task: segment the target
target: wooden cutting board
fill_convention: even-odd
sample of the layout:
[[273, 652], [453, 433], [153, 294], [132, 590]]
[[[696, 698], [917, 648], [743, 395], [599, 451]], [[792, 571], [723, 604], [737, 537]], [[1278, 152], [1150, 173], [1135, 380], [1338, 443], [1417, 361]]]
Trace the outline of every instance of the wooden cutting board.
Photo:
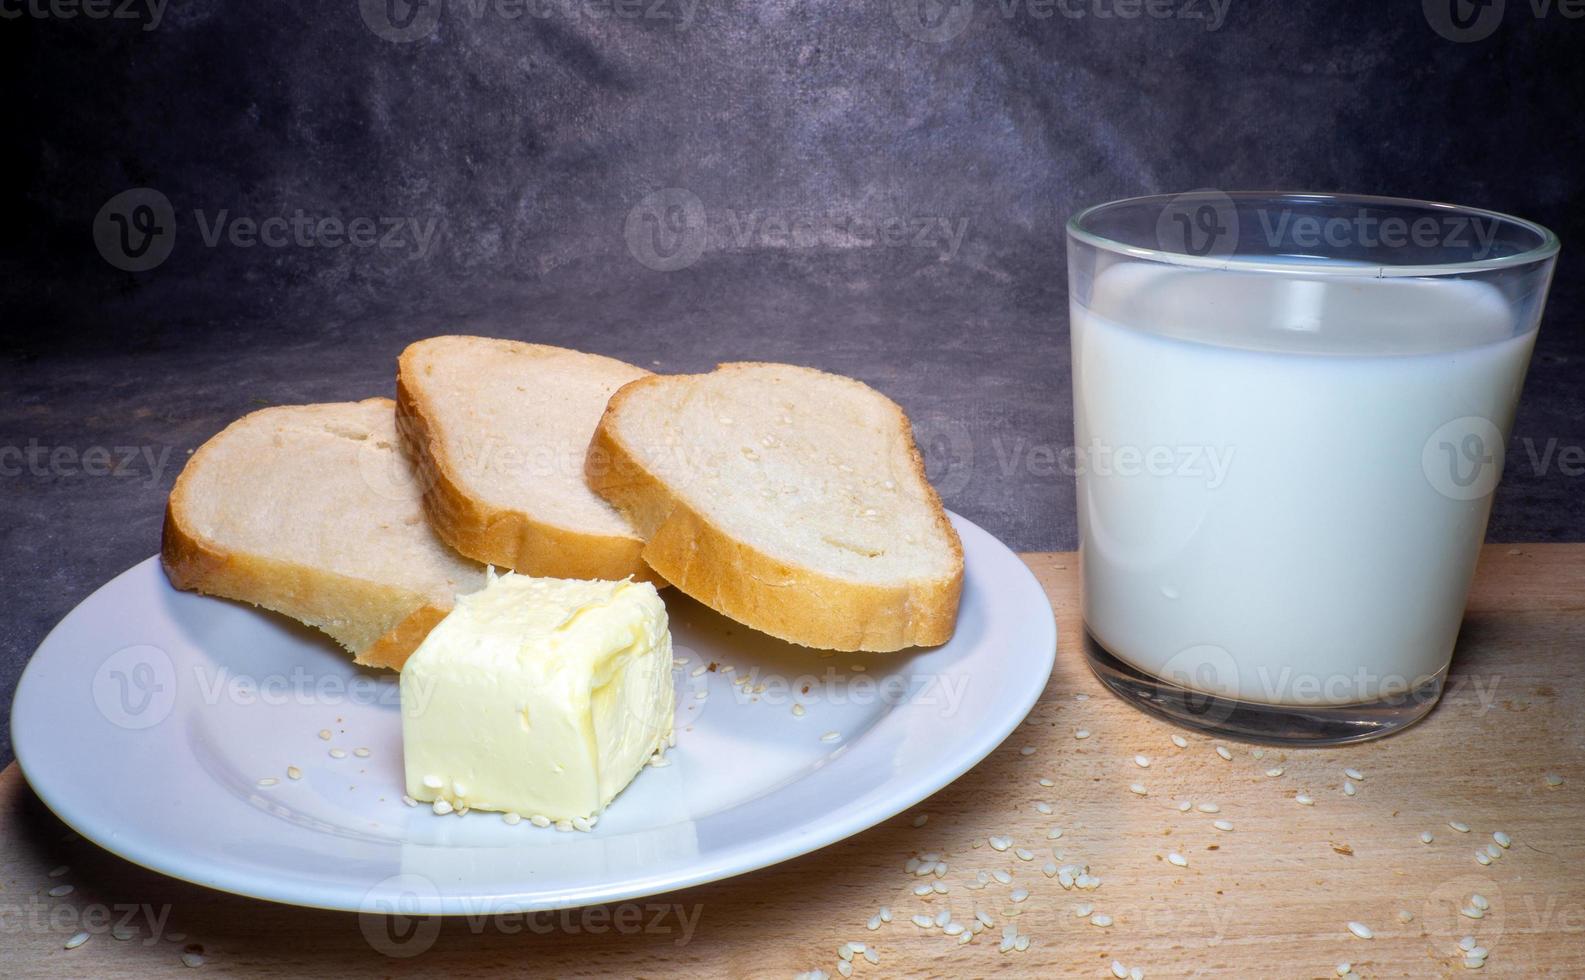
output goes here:
[[[1110, 976], [1112, 960], [1160, 977], [1332, 977], [1342, 961], [1363, 977], [1468, 976], [1455, 944], [1469, 934], [1490, 950], [1484, 973], [1505, 976], [1585, 977], [1585, 607], [1585, 545], [1488, 546], [1483, 557], [1446, 695], [1426, 721], [1395, 737], [1355, 747], [1252, 754], [1252, 747], [1229, 742], [1231, 762], [1217, 756], [1211, 740], [1187, 733], [1186, 750], [1169, 740], [1175, 730], [1107, 696], [1087, 670], [1078, 649], [1077, 562], [1072, 554], [1027, 555], [1055, 608], [1061, 637], [1056, 670], [1027, 723], [981, 765], [910, 813], [817, 853], [728, 881], [625, 905], [561, 913], [405, 923], [256, 902], [188, 885], [139, 868], [71, 835], [33, 796], [13, 764], [0, 777], [0, 938], [7, 975], [189, 975], [180, 954], [202, 950], [199, 971], [277, 976], [387, 976], [418, 968], [426, 972], [505, 971], [558, 976], [790, 976], [817, 967], [837, 977], [838, 947], [851, 940], [874, 945], [878, 966], [856, 957], [855, 976]], [[909, 919], [945, 907], [961, 920], [984, 908], [996, 924], [967, 946]], [[937, 852], [948, 864], [946, 895], [918, 898], [904, 862], [922, 852]], [[1065, 890], [1041, 872], [1053, 849], [1102, 879], [1094, 890]], [[1473, 859], [1499, 830], [1513, 841], [1489, 867]], [[1006, 923], [1031, 938], [1026, 951], [997, 951]], [[980, 870], [1014, 872], [1013, 884], [969, 889]], [[1003, 834], [1035, 855], [1028, 863], [987, 843]], [[1459, 915], [1475, 892], [1491, 907], [1480, 921]], [[1114, 920], [1105, 928], [1074, 914], [1081, 903]], [[1361, 770], [1357, 796], [1342, 793], [1345, 766]], [[1178, 812], [1178, 800], [1217, 804], [1220, 813]], [[886, 904], [893, 920], [872, 932], [866, 923]], [[92, 938], [70, 951], [62, 943], [80, 929]], [[1350, 920], [1370, 926], [1374, 939], [1355, 938]], [[117, 923], [130, 927], [132, 938], [112, 938]]]

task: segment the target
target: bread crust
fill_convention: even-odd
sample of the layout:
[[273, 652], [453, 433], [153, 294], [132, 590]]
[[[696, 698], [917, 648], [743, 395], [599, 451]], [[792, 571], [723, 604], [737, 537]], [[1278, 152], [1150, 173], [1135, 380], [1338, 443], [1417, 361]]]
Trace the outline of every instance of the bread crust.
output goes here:
[[[425, 516], [439, 537], [458, 552], [472, 559], [528, 575], [566, 578], [619, 580], [629, 577], [666, 585], [641, 558], [644, 542], [639, 537], [587, 533], [543, 521], [519, 509], [496, 507], [470, 496], [461, 486], [458, 467], [434, 427], [434, 404], [418, 380], [416, 343], [405, 349], [398, 361], [396, 410], [399, 435], [420, 476]], [[490, 339], [492, 343], [520, 343]]]
[[[734, 538], [675, 493], [640, 461], [641, 457], [618, 436], [616, 421], [629, 399], [649, 385], [678, 381], [677, 376], [653, 376], [632, 381], [614, 393], [591, 442], [584, 470], [590, 487], [622, 511], [647, 538], [642, 554], [645, 561], [681, 591], [734, 620], [788, 642], [813, 648], [847, 651], [883, 652], [946, 643], [954, 632], [962, 584], [963, 558], [961, 543], [925, 473], [923, 460], [914, 444], [908, 419], [900, 407], [888, 400], [909, 450], [913, 467], [955, 557], [955, 574], [944, 580], [916, 580], [896, 587], [852, 582], [776, 559]], [[717, 370], [781, 365], [741, 362], [717, 365]]]
[[[257, 411], [234, 422], [194, 453], [175, 483], [167, 504], [162, 534], [161, 560], [170, 581], [178, 589], [244, 601], [291, 617], [322, 630], [351, 651], [357, 664], [399, 669], [434, 624], [450, 611], [435, 604], [429, 597], [408, 589], [330, 572], [307, 565], [271, 559], [227, 549], [197, 533], [184, 522], [188, 472], [203, 465], [208, 449], [232, 428], [245, 424]], [[395, 410], [389, 398], [368, 399]]]

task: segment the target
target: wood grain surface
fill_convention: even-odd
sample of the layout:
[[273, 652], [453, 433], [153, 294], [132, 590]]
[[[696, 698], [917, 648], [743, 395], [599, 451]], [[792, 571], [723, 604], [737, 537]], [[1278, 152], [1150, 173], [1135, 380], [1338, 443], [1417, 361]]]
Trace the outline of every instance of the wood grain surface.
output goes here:
[[[1426, 721], [1392, 738], [1348, 748], [1283, 751], [1230, 743], [1231, 761], [1218, 757], [1210, 739], [1185, 732], [1187, 749], [1170, 741], [1175, 730], [1105, 695], [1081, 659], [1075, 557], [1064, 553], [1025, 556], [1052, 598], [1061, 634], [1056, 670], [1026, 724], [982, 764], [915, 810], [820, 852], [728, 881], [629, 904], [553, 913], [407, 921], [292, 908], [212, 892], [138, 868], [71, 834], [33, 796], [13, 764], [0, 775], [0, 942], [7, 976], [257, 975], [385, 976], [441, 972], [565, 976], [789, 977], [818, 967], [837, 977], [838, 947], [848, 940], [874, 945], [880, 964], [857, 961], [854, 977], [1110, 976], [1113, 959], [1150, 977], [1332, 977], [1342, 961], [1362, 977], [1468, 976], [1455, 944], [1469, 934], [1490, 950], [1483, 975], [1585, 977], [1585, 660], [1585, 545], [1494, 546], [1486, 549], [1445, 697]], [[960, 921], [983, 908], [996, 924], [966, 946], [909, 918], [949, 907]], [[949, 863], [946, 895], [916, 898], [908, 857], [933, 850]], [[1056, 847], [1062, 864], [1086, 864], [1102, 883], [1092, 891], [1067, 890], [1041, 872]], [[1488, 867], [1472, 857], [1498, 830], [1512, 835], [1512, 846]], [[997, 951], [1006, 923], [1031, 939], [1026, 951]], [[970, 890], [978, 871], [1012, 871], [1014, 882]], [[987, 843], [1003, 834], [1035, 855], [1028, 863]], [[1473, 892], [1490, 900], [1480, 921], [1459, 915]], [[1085, 902], [1114, 922], [1101, 928], [1073, 912]], [[1180, 799], [1219, 805], [1217, 815], [1176, 810]], [[1357, 796], [1342, 793], [1345, 766], [1361, 770]], [[885, 904], [893, 921], [872, 932], [866, 922]], [[1375, 930], [1368, 941], [1349, 934], [1350, 920]], [[81, 929], [91, 938], [70, 951], [62, 943]], [[183, 966], [182, 952], [202, 953], [200, 966]], [[1187, 858], [1186, 868], [1167, 863], [1171, 851]]]

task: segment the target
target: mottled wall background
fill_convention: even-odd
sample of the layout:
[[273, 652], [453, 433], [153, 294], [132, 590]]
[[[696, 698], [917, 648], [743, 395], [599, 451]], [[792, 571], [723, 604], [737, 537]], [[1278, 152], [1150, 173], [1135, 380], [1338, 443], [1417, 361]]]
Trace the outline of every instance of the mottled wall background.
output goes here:
[[[889, 392], [911, 410], [949, 504], [1023, 550], [1073, 547], [1072, 485], [1059, 454], [1071, 443], [1062, 224], [1077, 207], [1121, 196], [1204, 187], [1348, 190], [1449, 200], [1514, 212], [1553, 226], [1566, 245], [1492, 524], [1499, 540], [1580, 539], [1585, 529], [1584, 419], [1580, 271], [1585, 26], [1572, 0], [1368, 0], [955, 0], [418, 0], [0, 0], [0, 117], [9, 168], [0, 238], [0, 447], [13, 447], [0, 482], [0, 580], [10, 613], [0, 627], [0, 699], [44, 631], [98, 583], [156, 550], [163, 497], [188, 451], [236, 416], [258, 405], [389, 393], [394, 355], [412, 338], [464, 330], [581, 346], [663, 370], [693, 370], [727, 358], [785, 359], [854, 374]], [[104, 471], [97, 449], [129, 462]]]

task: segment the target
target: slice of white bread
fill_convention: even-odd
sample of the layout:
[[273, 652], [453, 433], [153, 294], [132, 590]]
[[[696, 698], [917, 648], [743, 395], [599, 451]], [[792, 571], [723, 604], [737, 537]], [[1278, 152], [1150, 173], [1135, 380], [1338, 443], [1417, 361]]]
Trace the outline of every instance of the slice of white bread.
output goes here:
[[646, 370], [613, 359], [552, 346], [465, 336], [439, 336], [411, 344], [399, 358], [397, 385], [398, 423], [404, 441], [423, 474], [425, 514], [440, 537], [463, 555], [532, 576], [585, 579], [656, 578], [641, 559], [642, 538], [618, 511], [590, 490], [581, 472], [590, 437], [611, 395], [625, 383], [650, 375]]
[[351, 651], [359, 664], [398, 668], [454, 603], [454, 596], [484, 587], [485, 570], [446, 547], [424, 521], [418, 484], [397, 438], [393, 401], [383, 397], [358, 402], [275, 407], [256, 411], [231, 424], [195, 452], [176, 481], [167, 506], [161, 559], [175, 587], [250, 602], [318, 627]]
[[703, 375], [657, 375], [631, 382], [613, 396], [592, 440], [585, 466], [590, 486], [622, 510], [647, 539], [642, 558], [671, 584], [726, 616], [780, 639], [820, 649], [883, 651], [947, 642], [954, 630], [963, 574], [962, 546], [925, 474], [905, 413], [889, 399], [858, 381], [803, 367], [763, 363], [733, 363]]

